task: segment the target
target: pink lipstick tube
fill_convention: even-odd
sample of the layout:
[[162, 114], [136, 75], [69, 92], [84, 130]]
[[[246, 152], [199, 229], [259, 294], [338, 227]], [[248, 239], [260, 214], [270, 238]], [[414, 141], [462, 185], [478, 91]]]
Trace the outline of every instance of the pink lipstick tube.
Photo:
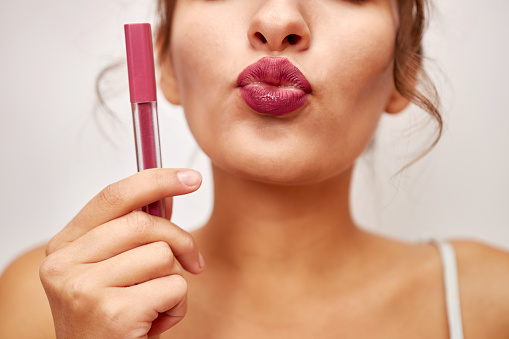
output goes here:
[[[155, 73], [151, 27], [147, 22], [141, 24], [126, 24], [124, 27], [125, 32], [129, 85], [130, 97], [133, 119], [138, 171], [153, 168], [162, 168], [160, 145], [157, 108]], [[143, 211], [155, 216], [165, 217], [165, 203], [163, 199], [142, 208]]]

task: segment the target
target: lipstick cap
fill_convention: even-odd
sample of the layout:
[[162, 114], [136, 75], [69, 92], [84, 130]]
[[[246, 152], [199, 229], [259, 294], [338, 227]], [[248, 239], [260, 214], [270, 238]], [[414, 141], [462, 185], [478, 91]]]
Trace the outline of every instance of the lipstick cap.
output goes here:
[[154, 61], [151, 27], [149, 23], [143, 23], [139, 24], [128, 24], [124, 25], [126, 43], [127, 61], [129, 81], [130, 99], [131, 103], [152, 102], [156, 101], [156, 87]]

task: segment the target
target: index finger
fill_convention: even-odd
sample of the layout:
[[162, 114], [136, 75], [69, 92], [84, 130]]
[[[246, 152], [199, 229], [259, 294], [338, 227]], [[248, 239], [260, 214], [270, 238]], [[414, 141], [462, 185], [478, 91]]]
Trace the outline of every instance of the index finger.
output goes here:
[[201, 175], [196, 171], [185, 169], [158, 169], [145, 170], [110, 185], [105, 188], [87, 203], [83, 208], [50, 242], [46, 250], [47, 254], [51, 253], [68, 243], [73, 241], [97, 226], [127, 214], [152, 202], [168, 197], [186, 194], [190, 193], [198, 189], [201, 183]]

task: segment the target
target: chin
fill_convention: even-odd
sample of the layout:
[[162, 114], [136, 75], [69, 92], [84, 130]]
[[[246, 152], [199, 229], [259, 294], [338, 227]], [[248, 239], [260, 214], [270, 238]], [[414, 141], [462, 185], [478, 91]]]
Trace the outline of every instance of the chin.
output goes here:
[[240, 162], [238, 158], [230, 162], [226, 161], [219, 163], [212, 161], [213, 167], [225, 173], [228, 173], [242, 179], [267, 184], [285, 186], [299, 186], [317, 184], [328, 180], [338, 175], [347, 170], [350, 166], [337, 166], [332, 167], [320, 162], [301, 159], [282, 159], [278, 156], [276, 159], [265, 156], [247, 160], [245, 156]]

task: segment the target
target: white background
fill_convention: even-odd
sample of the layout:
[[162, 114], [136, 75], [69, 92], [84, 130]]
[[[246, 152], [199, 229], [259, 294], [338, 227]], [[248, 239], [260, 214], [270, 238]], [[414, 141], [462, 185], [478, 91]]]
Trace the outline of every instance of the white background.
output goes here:
[[[1, 105], [0, 136], [0, 271], [21, 252], [47, 240], [64, 226], [92, 196], [105, 186], [136, 171], [130, 109], [125, 68], [121, 68], [103, 87], [120, 122], [116, 123], [102, 110], [96, 110], [94, 80], [103, 67], [124, 58], [123, 23], [154, 21], [154, 4], [144, 0], [89, 0], [1, 1], [0, 5], [0, 101]], [[508, 2], [504, 0], [482, 1], [439, 0], [434, 11], [434, 19], [426, 39], [425, 50], [432, 60], [430, 66], [442, 95], [446, 127], [442, 141], [433, 153], [402, 174], [394, 175], [419, 149], [419, 140], [434, 129], [413, 131], [411, 139], [405, 136], [409, 126], [416, 127], [423, 114], [414, 108], [396, 117], [383, 118], [372, 161], [360, 160], [353, 193], [355, 217], [366, 228], [400, 238], [416, 241], [426, 236], [473, 238], [509, 249], [509, 113], [506, 107], [509, 89]], [[211, 183], [207, 161], [190, 136], [180, 109], [160, 100], [160, 113], [164, 167], [191, 167], [204, 172], [204, 184], [199, 193], [176, 199], [174, 221], [188, 230], [197, 227], [206, 219], [211, 207]]]

